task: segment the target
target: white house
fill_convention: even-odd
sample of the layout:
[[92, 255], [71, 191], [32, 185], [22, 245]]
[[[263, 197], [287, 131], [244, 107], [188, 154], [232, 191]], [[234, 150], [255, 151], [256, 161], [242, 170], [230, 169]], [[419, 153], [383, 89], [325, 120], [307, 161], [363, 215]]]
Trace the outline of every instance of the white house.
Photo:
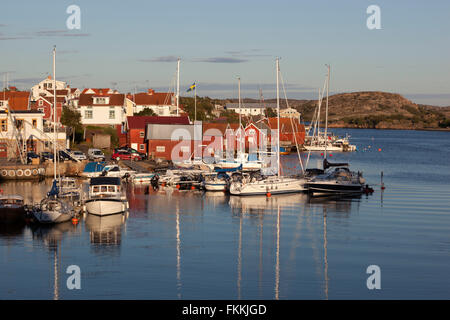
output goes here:
[[[0, 111], [0, 158], [17, 158], [17, 151], [18, 145], [25, 151], [33, 151], [37, 153], [48, 150], [51, 151], [52, 146], [52, 142], [54, 138], [53, 132], [45, 132], [44, 130], [43, 121], [44, 113], [36, 110], [22, 110], [12, 112]], [[63, 149], [66, 145], [66, 134], [63, 128], [57, 132], [57, 142]]]
[[89, 94], [80, 94], [78, 105], [78, 110], [81, 114], [81, 123], [84, 125], [120, 125], [124, 123], [126, 119], [126, 99], [124, 94], [111, 94], [107, 95]]
[[280, 112], [280, 117], [285, 118], [292, 118], [300, 120], [301, 113], [299, 112], [295, 109], [288, 107], [290, 108], [281, 109]]
[[174, 94], [169, 92], [156, 92], [152, 89], [148, 89], [148, 91], [143, 93], [132, 94], [128, 94], [127, 97], [129, 99], [135, 104], [134, 109], [134, 114], [138, 113], [146, 109], [151, 109], [156, 115], [161, 116], [168, 116], [173, 115], [176, 111], [176, 100]]
[[266, 109], [271, 108], [276, 112], [276, 108], [277, 108], [276, 104], [272, 103], [260, 104], [262, 103], [241, 103], [241, 108], [239, 108], [239, 104], [237, 103], [228, 103], [224, 106], [226, 110], [231, 110], [239, 114], [246, 116], [250, 116], [265, 115]]
[[[31, 100], [34, 101], [40, 96], [43, 95], [48, 97], [50, 92], [52, 97], [53, 95], [54, 85], [54, 81], [51, 76], [48, 76], [48, 77], [36, 85], [31, 88], [31, 91], [32, 95]], [[56, 80], [56, 90], [62, 90], [67, 88], [67, 86], [66, 82]]]

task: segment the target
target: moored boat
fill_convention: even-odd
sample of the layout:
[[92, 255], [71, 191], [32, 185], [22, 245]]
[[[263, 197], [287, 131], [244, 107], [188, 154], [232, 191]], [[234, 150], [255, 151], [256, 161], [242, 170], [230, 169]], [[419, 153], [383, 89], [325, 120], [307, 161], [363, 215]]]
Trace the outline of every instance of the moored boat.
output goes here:
[[24, 198], [19, 195], [0, 195], [0, 223], [7, 223], [22, 222], [25, 220], [26, 212], [25, 213]]
[[123, 193], [120, 178], [116, 177], [93, 177], [90, 182], [89, 189], [89, 195], [84, 205], [87, 213], [102, 216], [117, 214], [125, 212], [128, 208], [128, 201]]

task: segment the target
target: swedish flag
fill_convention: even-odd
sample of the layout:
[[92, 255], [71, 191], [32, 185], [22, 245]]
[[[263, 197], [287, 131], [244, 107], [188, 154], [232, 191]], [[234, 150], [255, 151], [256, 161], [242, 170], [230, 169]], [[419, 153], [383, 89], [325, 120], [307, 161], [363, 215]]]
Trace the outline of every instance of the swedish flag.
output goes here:
[[196, 85], [195, 81], [188, 89], [186, 92], [189, 92], [195, 89]]

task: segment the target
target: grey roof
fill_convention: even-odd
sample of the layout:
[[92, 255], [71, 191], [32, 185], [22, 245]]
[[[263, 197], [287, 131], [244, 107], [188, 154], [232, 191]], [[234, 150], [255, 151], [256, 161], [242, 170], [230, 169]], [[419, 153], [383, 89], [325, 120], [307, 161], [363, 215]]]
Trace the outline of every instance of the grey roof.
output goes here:
[[182, 136], [186, 139], [190, 140], [191, 139], [197, 140], [201, 140], [202, 134], [202, 124], [200, 123], [196, 125], [181, 125], [177, 124], [173, 125], [171, 124], [147, 124], [146, 131], [146, 140], [178, 140], [179, 137]]

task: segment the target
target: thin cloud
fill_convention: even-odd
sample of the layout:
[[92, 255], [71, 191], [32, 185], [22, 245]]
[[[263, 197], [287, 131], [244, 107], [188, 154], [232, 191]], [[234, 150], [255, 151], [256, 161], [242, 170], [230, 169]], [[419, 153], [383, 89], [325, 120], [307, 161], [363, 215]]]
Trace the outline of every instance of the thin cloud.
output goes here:
[[0, 41], [13, 40], [31, 39], [32, 39], [32, 37], [22, 36], [4, 36], [0, 35]]
[[34, 33], [35, 36], [42, 37], [86, 37], [91, 35], [88, 33], [75, 33], [71, 31], [67, 30], [41, 30], [43, 31], [38, 31]]
[[199, 58], [191, 60], [194, 62], [215, 63], [243, 63], [249, 61], [246, 59], [235, 58], [229, 57], [212, 57], [210, 58]]
[[161, 57], [157, 57], [148, 59], [140, 59], [137, 61], [144, 62], [174, 62], [178, 60], [178, 57], [172, 56], [159, 56]]

